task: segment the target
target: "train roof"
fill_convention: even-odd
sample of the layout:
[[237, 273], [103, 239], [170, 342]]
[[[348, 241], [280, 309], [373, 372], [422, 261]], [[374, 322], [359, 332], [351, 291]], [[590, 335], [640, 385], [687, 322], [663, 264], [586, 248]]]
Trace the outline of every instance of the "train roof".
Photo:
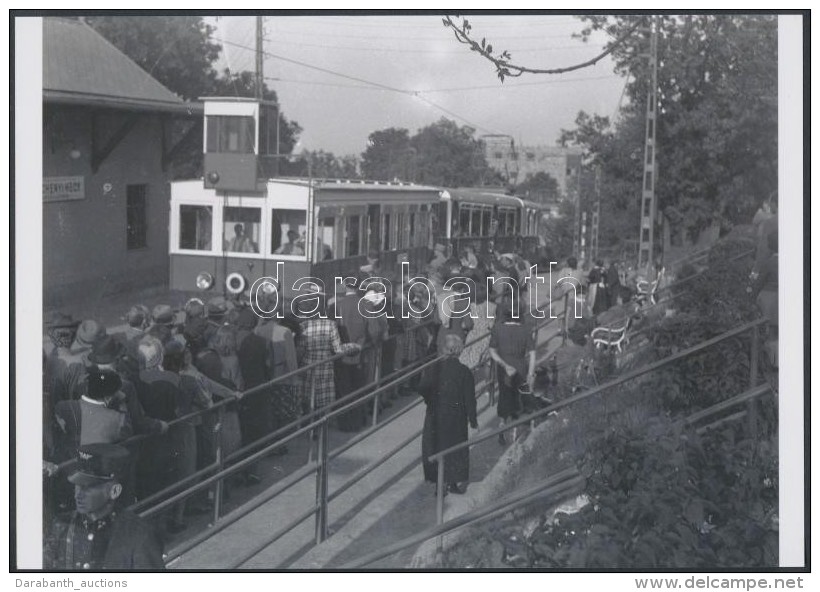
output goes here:
[[473, 203], [504, 206], [511, 207], [520, 207], [524, 205], [524, 201], [520, 198], [502, 193], [503, 189], [494, 190], [491, 188], [458, 188], [454, 189], [447, 189], [443, 195], [443, 199], [449, 199]]

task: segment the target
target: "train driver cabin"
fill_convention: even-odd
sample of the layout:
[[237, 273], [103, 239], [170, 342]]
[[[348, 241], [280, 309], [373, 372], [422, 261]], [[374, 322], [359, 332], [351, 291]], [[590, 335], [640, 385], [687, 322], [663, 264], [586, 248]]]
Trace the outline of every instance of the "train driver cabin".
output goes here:
[[278, 277], [286, 298], [294, 294], [293, 283], [304, 277], [319, 277], [329, 295], [333, 292], [334, 277], [358, 271], [367, 261], [368, 254], [377, 253], [382, 271], [397, 272], [399, 260], [406, 258], [414, 271], [424, 266], [433, 246], [436, 207], [441, 197], [441, 189], [411, 184], [277, 177], [280, 159], [288, 155], [278, 155], [278, 114], [276, 104], [252, 99], [204, 98], [204, 178], [171, 183], [170, 288], [185, 291], [209, 290], [216, 293], [243, 294], [259, 277]]

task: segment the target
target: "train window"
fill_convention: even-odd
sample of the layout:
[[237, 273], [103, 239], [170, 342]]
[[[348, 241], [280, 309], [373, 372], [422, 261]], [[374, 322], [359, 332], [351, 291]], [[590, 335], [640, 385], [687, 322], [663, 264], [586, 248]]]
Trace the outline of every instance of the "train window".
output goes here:
[[223, 247], [225, 251], [251, 253], [259, 253], [259, 244], [261, 220], [261, 209], [256, 207], [227, 207], [223, 208]]
[[395, 234], [396, 240], [395, 249], [405, 249], [408, 245], [408, 237], [407, 214], [404, 212], [400, 212], [396, 214], [396, 230]]
[[302, 210], [282, 209], [272, 209], [271, 214], [271, 252], [275, 254], [294, 255], [300, 256], [305, 254], [306, 216], [306, 212]]
[[471, 217], [471, 229], [470, 236], [476, 236], [480, 235], [481, 229], [481, 220], [482, 214], [481, 209], [477, 208], [472, 210]]
[[328, 260], [333, 258], [333, 248], [335, 236], [335, 218], [331, 217], [325, 217], [319, 219], [316, 236], [317, 236], [317, 260]]
[[481, 232], [481, 236], [490, 236], [491, 232], [492, 210], [488, 208], [482, 208]]
[[213, 115], [207, 117], [207, 153], [234, 153], [253, 154], [255, 149], [255, 125], [254, 118], [249, 116], [231, 116]]
[[459, 208], [459, 226], [460, 236], [470, 236], [470, 209], [463, 206]]
[[361, 216], [355, 215], [350, 215], [345, 218], [345, 250], [344, 257], [350, 257], [362, 254], [362, 231]]
[[392, 235], [391, 230], [391, 215], [388, 213], [383, 215], [382, 230], [383, 234], [381, 243], [384, 250], [391, 250], [391, 239]]
[[179, 248], [184, 249], [210, 251], [212, 247], [212, 207], [199, 205], [181, 205], [179, 212]]

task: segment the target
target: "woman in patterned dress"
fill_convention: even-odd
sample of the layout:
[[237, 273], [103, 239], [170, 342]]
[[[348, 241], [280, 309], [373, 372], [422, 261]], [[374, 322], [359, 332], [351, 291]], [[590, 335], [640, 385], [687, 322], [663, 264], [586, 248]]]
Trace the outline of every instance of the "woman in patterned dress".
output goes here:
[[[320, 318], [326, 307], [324, 294], [318, 293], [317, 298], [299, 302], [299, 315], [302, 320], [301, 332], [297, 340], [297, 349], [300, 366], [304, 367], [341, 353], [351, 353], [360, 349], [358, 345], [353, 343], [342, 344], [336, 322], [329, 318]], [[308, 412], [325, 407], [335, 401], [334, 365], [332, 361], [314, 367], [298, 376], [297, 388], [302, 400], [302, 407]]]

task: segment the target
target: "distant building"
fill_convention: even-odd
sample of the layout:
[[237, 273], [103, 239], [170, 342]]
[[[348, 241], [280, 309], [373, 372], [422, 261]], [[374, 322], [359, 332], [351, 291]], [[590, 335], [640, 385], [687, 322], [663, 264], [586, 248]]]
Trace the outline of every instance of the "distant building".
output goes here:
[[182, 143], [201, 142], [201, 105], [185, 103], [84, 22], [69, 19], [49, 18], [43, 19], [43, 288], [46, 307], [134, 288], [168, 282], [168, 223], [171, 165]]
[[567, 148], [551, 146], [515, 146], [509, 137], [485, 139], [486, 158], [489, 166], [513, 183], [521, 183], [530, 176], [540, 172], [547, 173], [557, 181], [561, 196], [565, 198], [577, 199], [577, 183], [582, 154], [580, 148]]

